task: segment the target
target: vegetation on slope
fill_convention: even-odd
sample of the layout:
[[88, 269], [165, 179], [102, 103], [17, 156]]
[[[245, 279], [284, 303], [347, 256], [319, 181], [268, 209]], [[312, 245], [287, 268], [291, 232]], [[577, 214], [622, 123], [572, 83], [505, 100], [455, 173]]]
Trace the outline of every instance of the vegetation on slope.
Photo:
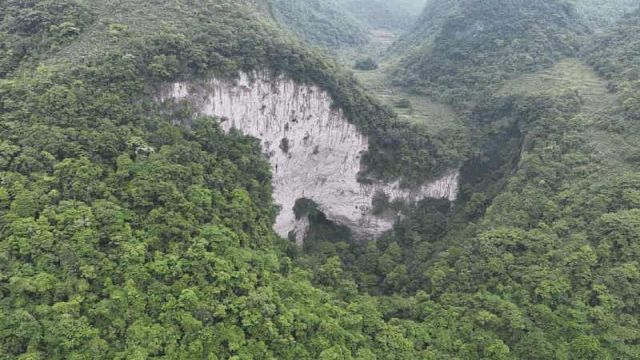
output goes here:
[[338, 0], [339, 5], [343, 8], [350, 14], [371, 29], [381, 29], [396, 32], [405, 31], [411, 28], [427, 1], [422, 0]]
[[[640, 77], [640, 9], [624, 18], [619, 24], [600, 36], [598, 42], [586, 49], [588, 59], [600, 73], [611, 81], [611, 91], [617, 92], [622, 97], [622, 104], [628, 119], [636, 120], [640, 119], [640, 85], [638, 81]], [[629, 121], [629, 125], [635, 122]]]
[[436, 19], [427, 25], [417, 25], [415, 34], [408, 35], [408, 39], [400, 43], [411, 51], [398, 65], [395, 74], [401, 83], [460, 106], [496, 86], [504, 80], [525, 72], [532, 72], [551, 65], [558, 59], [575, 54], [580, 44], [581, 37], [585, 32], [570, 4], [561, 0], [520, 0], [516, 1], [494, 0], [460, 0], [452, 2], [435, 2], [429, 3], [420, 21], [425, 22]]
[[375, 96], [384, 104], [390, 107], [397, 115], [399, 120], [424, 129], [431, 138], [439, 153], [446, 154], [452, 159], [458, 159], [458, 164], [465, 161], [471, 155], [471, 137], [470, 130], [463, 117], [458, 115], [450, 106], [435, 101], [423, 95], [412, 92], [401, 86], [394, 86], [386, 75], [390, 65], [384, 64], [381, 68], [371, 71], [354, 70], [354, 74], [358, 80], [369, 93]]
[[609, 27], [617, 23], [623, 16], [640, 8], [640, 0], [579, 0], [574, 2], [578, 13], [584, 20], [587, 25], [592, 29], [596, 31], [604, 31]]
[[76, 38], [81, 32], [92, 20], [88, 9], [80, 2], [73, 0], [59, 0], [43, 1], [31, 0], [25, 1], [10, 0], [0, 3], [0, 49], [3, 55], [0, 61], [0, 76], [4, 76], [9, 72], [18, 67], [23, 60], [32, 59], [52, 53], [62, 45]]
[[[2, 74], [0, 89], [0, 357], [10, 359], [197, 359], [639, 359], [640, 185], [637, 139], [639, 53], [638, 12], [598, 39], [585, 56], [610, 83], [609, 87], [575, 59], [555, 62], [565, 49], [523, 68], [481, 62], [482, 79], [500, 79], [491, 98], [477, 100], [473, 85], [461, 100], [474, 99], [477, 105], [467, 111], [479, 141], [478, 155], [463, 167], [463, 187], [458, 203], [430, 199], [417, 204], [395, 229], [378, 241], [360, 245], [340, 241], [342, 234], [319, 217], [301, 254], [271, 231], [275, 210], [271, 201], [270, 172], [256, 140], [234, 133], [223, 135], [212, 118], [194, 119], [191, 127], [170, 124], [193, 118], [188, 108], [165, 109], [152, 100], [154, 84], [190, 76], [210, 76], [263, 67], [325, 87], [355, 123], [372, 136], [371, 164], [379, 175], [396, 175], [415, 167], [427, 174], [436, 158], [425, 129], [395, 125], [387, 111], [370, 100], [331, 62], [284, 35], [248, 1], [207, 0], [97, 1], [66, 2], [62, 10], [46, 1], [2, 3], [0, 33]], [[46, 30], [14, 29], [13, 20], [33, 13], [51, 22]], [[503, 54], [490, 44], [468, 48], [479, 56]], [[75, 23], [73, 36], [56, 38], [63, 22]], [[530, 50], [511, 40], [515, 58]], [[461, 59], [449, 53], [455, 63], [468, 64], [473, 54]], [[510, 82], [504, 79], [537, 69]], [[499, 11], [487, 0], [488, 12]], [[626, 153], [613, 161], [608, 154]]]
[[271, 4], [271, 10], [276, 19], [286, 26], [303, 39], [313, 44], [331, 48], [360, 45], [368, 41], [367, 33], [361, 24], [342, 10], [334, 0], [269, 0]]
[[[152, 358], [359, 359], [413, 358], [422, 355], [397, 325], [386, 322], [376, 310], [376, 301], [359, 295], [353, 288], [348, 302], [310, 286], [309, 275], [295, 266], [284, 251], [290, 247], [271, 230], [276, 210], [271, 200], [271, 174], [257, 141], [237, 134], [223, 135], [214, 119], [191, 119], [189, 108], [163, 109], [153, 99], [153, 84], [188, 76], [207, 76], [266, 66], [302, 81], [315, 81], [337, 94], [344, 92], [345, 109], [363, 108], [360, 127], [384, 125], [386, 113], [356, 90], [348, 78], [332, 77], [332, 65], [284, 36], [269, 20], [259, 17], [250, 2], [197, 0], [184, 2], [158, 0], [142, 3], [134, 0], [70, 2], [62, 9], [47, 2], [3, 2], [2, 47], [11, 50], [0, 54], [5, 73], [0, 81], [0, 319], [0, 357], [10, 359], [135, 359]], [[55, 27], [76, 19], [64, 9], [85, 9], [89, 17], [72, 37], [54, 41]], [[45, 30], [11, 27], [15, 17], [32, 14], [51, 21]], [[189, 119], [193, 126], [170, 125]]]
[[[591, 148], [593, 123], [579, 95], [570, 92], [562, 96], [511, 97], [496, 99], [475, 112], [476, 120], [484, 122], [494, 135], [486, 134], [495, 145], [484, 156], [497, 158], [480, 159], [464, 168], [465, 181], [460, 198], [454, 207], [442, 200], [425, 200], [394, 231], [377, 242], [362, 246], [327, 240], [306, 244], [309, 254], [301, 260], [306, 266], [320, 270], [337, 260], [341, 265], [341, 281], [353, 280], [362, 288], [386, 300], [385, 316], [398, 317], [412, 329], [410, 340], [417, 342], [426, 338], [431, 352], [437, 356], [470, 359], [631, 359], [640, 356], [637, 302], [634, 295], [640, 283], [637, 258], [640, 247], [638, 168], [610, 167], [610, 159]], [[515, 142], [509, 146], [509, 131]], [[495, 179], [494, 169], [503, 175]]]
[[[408, 328], [413, 343], [423, 341], [433, 358], [493, 359], [634, 359], [640, 357], [639, 310], [635, 295], [640, 285], [638, 257], [640, 249], [640, 165], [638, 158], [638, 89], [638, 15], [634, 13], [610, 31], [595, 39], [586, 56], [599, 72], [609, 79], [609, 84], [577, 59], [564, 59], [534, 73], [523, 74], [509, 81], [491, 84], [494, 92], [468, 110], [470, 124], [474, 124], [481, 152], [464, 166], [460, 199], [453, 205], [441, 200], [425, 200], [389, 234], [374, 243], [360, 245], [316, 235], [305, 247], [307, 254], [298, 261], [316, 271], [315, 282], [319, 286], [354, 280], [362, 289], [381, 298], [385, 317], [397, 317], [399, 323]], [[329, 267], [337, 277], [328, 281], [323, 277]], [[492, 76], [502, 79], [501, 68], [494, 68]]]

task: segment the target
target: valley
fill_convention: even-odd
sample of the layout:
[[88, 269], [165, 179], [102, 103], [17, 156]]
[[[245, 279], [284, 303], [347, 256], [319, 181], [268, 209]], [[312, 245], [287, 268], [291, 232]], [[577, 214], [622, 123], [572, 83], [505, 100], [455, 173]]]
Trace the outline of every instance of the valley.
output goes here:
[[0, 0], [0, 358], [9, 360], [40, 359], [376, 360], [443, 359], [529, 360], [640, 359], [640, 1], [634, 0], [136, 0]]
[[[413, 91], [405, 86], [394, 84], [392, 78], [392, 71], [398, 62], [398, 56], [389, 53], [393, 44], [398, 40], [400, 34], [381, 29], [372, 29], [370, 33], [370, 42], [365, 45], [341, 50], [336, 54], [338, 60], [345, 68], [351, 68], [357, 80], [367, 92], [383, 104], [391, 108], [398, 117], [398, 121], [414, 124], [425, 130], [432, 138], [435, 144], [441, 151], [452, 154], [462, 161], [470, 151], [469, 142], [469, 128], [465, 125], [463, 117], [457, 115], [455, 111], [451, 106], [437, 101], [422, 93]], [[373, 59], [377, 66], [371, 70], [359, 70], [353, 66], [359, 60], [368, 58]]]
[[220, 127], [226, 131], [236, 130], [261, 140], [262, 149], [270, 161], [273, 176], [274, 200], [280, 210], [273, 228], [284, 238], [294, 237], [297, 243], [301, 245], [308, 230], [305, 226], [309, 219], [300, 219], [294, 212], [296, 202], [302, 199], [314, 201], [328, 220], [350, 229], [355, 239], [366, 241], [377, 238], [385, 232], [391, 230], [398, 214], [373, 214], [373, 198], [381, 195], [390, 201], [413, 203], [428, 198], [445, 198], [452, 201], [457, 197], [459, 170], [452, 169], [439, 178], [411, 187], [401, 187], [399, 182], [372, 181], [366, 184], [358, 182], [362, 156], [368, 151], [369, 138], [348, 122], [341, 110], [332, 109], [330, 95], [319, 88], [302, 86], [284, 77], [274, 78], [267, 73], [256, 72], [251, 74], [241, 73], [237, 80], [212, 79], [202, 83], [175, 83], [162, 90], [161, 101], [179, 103], [186, 100], [202, 116], [215, 116], [223, 120]]

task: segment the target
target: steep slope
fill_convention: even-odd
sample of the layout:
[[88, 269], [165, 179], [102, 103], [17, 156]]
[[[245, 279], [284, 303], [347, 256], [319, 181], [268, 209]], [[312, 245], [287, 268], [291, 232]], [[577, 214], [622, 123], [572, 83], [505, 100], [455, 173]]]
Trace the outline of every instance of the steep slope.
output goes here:
[[[389, 184], [403, 178], [403, 185], [410, 184], [415, 188], [428, 185], [427, 181], [436, 179], [458, 166], [457, 159], [451, 155], [441, 153], [433, 146], [430, 134], [417, 130], [410, 125], [396, 122], [391, 113], [368, 98], [355, 84], [348, 74], [342, 74], [333, 63], [317, 53], [306, 52], [302, 61], [298, 57], [304, 47], [293, 40], [289, 43], [268, 39], [257, 45], [258, 53], [266, 53], [264, 60], [255, 59], [251, 53], [252, 41], [256, 35], [253, 23], [265, 23], [268, 28], [274, 25], [248, 13], [237, 15], [246, 17], [252, 22], [234, 37], [229, 39], [230, 46], [222, 49], [214, 56], [238, 57], [239, 61], [254, 60], [253, 64], [244, 64], [233, 61], [222, 63], [226, 77], [233, 77], [241, 69], [271, 70], [275, 78], [281, 71], [290, 80], [301, 86], [306, 83], [319, 84], [328, 94], [326, 106], [340, 109], [345, 113], [341, 118], [345, 126], [351, 124], [356, 125], [351, 133], [341, 135], [348, 138], [344, 145], [353, 148], [348, 167], [352, 170], [332, 179], [337, 183], [352, 184], [346, 187], [360, 199], [351, 206], [353, 216], [342, 217], [343, 211], [330, 217], [335, 218], [341, 217], [359, 233], [376, 235], [391, 226], [392, 221], [388, 219], [370, 219], [370, 200], [374, 191], [362, 191], [358, 181], [373, 182], [384, 180], [386, 189], [398, 188], [398, 184]], [[117, 14], [108, 29], [95, 27], [91, 33], [65, 50], [65, 54], [78, 58], [78, 53], [90, 53], [102, 51], [93, 47], [96, 39], [107, 37], [111, 34], [115, 38], [132, 34], [148, 36], [157, 20], [170, 21], [151, 11], [130, 14], [116, 5], [101, 5], [100, 13]], [[161, 73], [159, 79], [179, 76], [190, 77], [188, 68], [175, 68], [175, 56], [188, 58], [189, 66], [193, 66], [200, 72], [207, 71], [205, 63], [204, 69], [199, 69], [202, 49], [197, 49], [202, 45], [190, 43], [179, 37], [167, 41], [177, 41], [174, 49], [163, 48], [167, 55], [155, 59], [154, 71]], [[232, 26], [233, 19], [217, 17], [213, 19], [206, 19], [205, 26], [221, 24]], [[308, 176], [308, 168], [298, 167], [294, 178]], [[340, 208], [341, 204], [331, 204], [325, 199], [322, 204], [328, 208]], [[192, 16], [202, 16], [196, 9], [185, 7], [182, 11], [193, 12]], [[277, 188], [282, 191], [298, 195], [303, 195], [293, 189]], [[359, 216], [371, 224], [369, 231], [362, 225]], [[420, 194], [424, 192], [405, 190], [398, 193], [409, 194]], [[284, 205], [283, 212], [291, 212], [290, 201]], [[230, 114], [203, 112], [210, 115], [228, 117]], [[119, 31], [117, 24], [125, 24], [125, 30]], [[357, 139], [365, 138], [364, 149]], [[404, 196], [404, 198], [417, 199], [420, 195]], [[305, 112], [303, 108], [286, 110]], [[277, 134], [261, 134], [268, 138]], [[378, 220], [385, 226], [377, 227]], [[197, 35], [197, 29], [189, 31]], [[175, 9], [168, 7], [167, 13]], [[201, 39], [205, 41], [214, 41], [214, 39]], [[284, 109], [273, 109], [282, 113]], [[325, 191], [329, 194], [338, 190]], [[113, 38], [103, 40], [109, 43]], [[314, 119], [304, 119], [313, 123]], [[245, 104], [248, 108], [254, 104]], [[317, 144], [325, 148], [324, 144]]]
[[584, 19], [586, 24], [592, 29], [599, 32], [605, 30], [609, 27], [616, 24], [625, 15], [637, 10], [640, 6], [640, 0], [580, 0], [575, 2], [576, 9], [579, 15]]
[[271, 5], [271, 11], [275, 18], [303, 39], [313, 44], [329, 48], [360, 45], [367, 42], [367, 33], [362, 24], [346, 13], [340, 8], [335, 0], [269, 0]]
[[575, 53], [585, 32], [574, 9], [568, 2], [560, 0], [509, 1], [497, 0], [459, 0], [451, 2], [432, 2], [428, 4], [414, 31], [401, 41], [394, 51], [410, 53], [400, 60], [394, 75], [403, 83], [458, 105], [499, 84], [504, 80], [525, 72], [531, 72], [550, 65], [563, 56], [570, 56]]
[[612, 144], [609, 148], [613, 159], [618, 159], [627, 164], [637, 164], [637, 160], [640, 159], [640, 152], [636, 146], [640, 140], [640, 128], [637, 120], [640, 119], [640, 85], [638, 81], [640, 77], [640, 8], [626, 17], [610, 30], [599, 36], [598, 41], [594, 43], [585, 50], [585, 56], [600, 74], [609, 80], [608, 90], [615, 94], [620, 100], [622, 116], [611, 119], [601, 126], [615, 132], [616, 136], [603, 139], [608, 144]]
[[461, 0], [453, 0], [445, 2], [439, 1], [427, 1], [413, 25], [410, 29], [397, 40], [390, 49], [390, 55], [394, 55], [399, 56], [404, 55], [408, 51], [415, 50], [414, 48], [421, 44], [433, 41], [433, 37], [439, 33], [439, 31], [447, 21], [450, 15], [460, 11], [462, 2]]
[[381, 0], [338, 0], [339, 5], [355, 18], [364, 24], [370, 29], [385, 30], [395, 32], [401, 32], [409, 29], [420, 14], [427, 0], [391, 0], [387, 1]]
[[637, 120], [640, 116], [640, 100], [638, 96], [640, 88], [638, 81], [640, 77], [640, 25], [640, 8], [638, 10], [627, 16], [616, 26], [600, 36], [600, 40], [585, 50], [586, 56], [589, 61], [600, 73], [611, 81], [610, 89], [620, 94], [627, 118]]
[[640, 285], [637, 257], [640, 251], [640, 178], [638, 112], [638, 13], [632, 14], [607, 33], [594, 38], [586, 56], [595, 69], [576, 58], [566, 58], [538, 71], [522, 74], [494, 86], [494, 91], [468, 112], [484, 142], [480, 156], [463, 166], [460, 197], [453, 208], [446, 202], [431, 200], [420, 203], [412, 214], [377, 243], [362, 247], [329, 241], [305, 244], [310, 254], [301, 262], [322, 270], [337, 259], [342, 260], [343, 278], [353, 279], [372, 294], [385, 295], [386, 316], [399, 316], [411, 330], [413, 342], [426, 338], [434, 358], [495, 359], [634, 359], [640, 357], [639, 310], [635, 295]]
[[0, 5], [0, 48], [3, 54], [0, 64], [0, 77], [19, 66], [22, 61], [40, 56], [45, 53], [54, 51], [61, 46], [76, 38], [93, 20], [88, 9], [83, 3], [72, 0], [50, 1], [3, 1]]
[[[399, 326], [386, 323], [372, 301], [353, 292], [348, 303], [310, 285], [309, 275], [294, 265], [286, 253], [295, 251], [271, 230], [278, 210], [273, 204], [271, 170], [258, 141], [235, 132], [225, 133], [216, 119], [199, 116], [186, 106], [163, 106], [154, 99], [161, 85], [187, 79], [236, 76], [241, 71], [270, 70], [301, 83], [318, 83], [332, 96], [343, 94], [339, 102], [352, 123], [363, 131], [385, 123], [397, 135], [409, 130], [395, 127], [384, 111], [360, 93], [350, 80], [339, 76], [328, 61], [283, 35], [262, 12], [264, 4], [238, 0], [167, 1], [3, 1], [1, 32], [3, 73], [0, 83], [0, 341], [0, 357], [4, 359], [227, 358], [281, 359], [358, 358], [420, 357], [420, 350], [405, 338]], [[74, 8], [87, 13], [86, 21], [75, 22]], [[72, 30], [70, 36], [53, 41], [59, 29]], [[370, 142], [395, 139], [379, 137], [369, 129]], [[419, 146], [428, 145], [426, 138], [415, 137]], [[38, 17], [29, 25], [22, 18]], [[359, 118], [353, 109], [363, 109]]]
[[414, 203], [427, 197], [455, 200], [458, 189], [458, 169], [452, 169], [440, 179], [409, 188], [402, 188], [398, 181], [391, 183], [372, 180], [362, 183], [358, 182], [362, 158], [369, 148], [369, 138], [348, 122], [341, 109], [333, 109], [330, 95], [318, 87], [300, 85], [284, 77], [274, 77], [265, 72], [253, 73], [241, 73], [238, 80], [227, 80], [213, 79], [205, 83], [184, 82], [174, 83], [163, 92], [162, 99], [189, 103], [200, 115], [215, 116], [223, 119], [221, 127], [227, 131], [235, 129], [261, 140], [264, 153], [268, 156], [273, 169], [274, 199], [281, 209], [274, 228], [284, 237], [295, 231], [298, 243], [302, 242], [307, 229], [300, 227], [294, 211], [296, 201], [302, 199], [313, 200], [329, 220], [349, 228], [358, 240], [366, 240], [377, 237], [392, 228], [398, 214], [392, 213], [384, 216], [374, 214], [373, 205], [375, 196], [383, 196], [392, 201]]

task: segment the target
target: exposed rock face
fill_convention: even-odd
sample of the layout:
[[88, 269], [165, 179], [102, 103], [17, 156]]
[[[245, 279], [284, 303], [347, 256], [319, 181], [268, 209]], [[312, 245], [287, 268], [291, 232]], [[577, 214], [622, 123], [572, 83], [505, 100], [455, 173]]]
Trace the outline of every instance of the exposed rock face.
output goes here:
[[426, 197], [455, 199], [458, 188], [459, 171], [453, 169], [438, 180], [414, 189], [401, 189], [398, 183], [387, 183], [361, 184], [357, 180], [362, 155], [368, 150], [368, 138], [346, 119], [341, 110], [332, 108], [332, 100], [329, 94], [315, 86], [300, 85], [283, 77], [274, 78], [265, 73], [241, 74], [237, 80], [212, 79], [204, 83], [173, 83], [161, 92], [161, 100], [188, 100], [199, 114], [219, 117], [224, 130], [235, 128], [248, 135], [261, 139], [263, 149], [272, 166], [275, 202], [282, 207], [274, 229], [285, 238], [291, 232], [300, 241], [309, 223], [303, 219], [297, 220], [293, 212], [293, 207], [297, 199], [306, 198], [314, 201], [329, 220], [348, 227], [359, 237], [377, 236], [391, 228], [396, 219], [373, 216], [371, 209], [373, 196], [380, 191], [388, 195], [390, 200], [401, 199], [415, 201]]

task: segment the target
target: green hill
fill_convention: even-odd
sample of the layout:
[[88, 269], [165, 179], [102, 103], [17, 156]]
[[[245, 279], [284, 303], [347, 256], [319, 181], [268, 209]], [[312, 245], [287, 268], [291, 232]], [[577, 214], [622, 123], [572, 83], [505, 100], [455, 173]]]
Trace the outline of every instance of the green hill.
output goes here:
[[387, 323], [376, 310], [376, 302], [353, 291], [350, 301], [312, 286], [310, 274], [294, 264], [290, 257], [296, 250], [272, 231], [276, 210], [271, 197], [271, 173], [257, 141], [234, 133], [225, 136], [214, 119], [199, 118], [189, 127], [172, 125], [173, 120], [191, 118], [190, 109], [161, 107], [153, 98], [157, 85], [168, 81], [265, 68], [287, 74], [298, 81], [318, 83], [341, 100], [337, 103], [374, 140], [398, 136], [404, 141], [371, 152], [370, 159], [381, 165], [385, 156], [394, 164], [377, 172], [396, 177], [404, 167], [394, 151], [409, 151], [408, 162], [430, 164], [432, 160], [412, 158], [409, 142], [422, 147], [426, 140], [406, 126], [395, 126], [393, 118], [358, 89], [348, 75], [341, 74], [332, 62], [283, 33], [266, 13], [265, 3], [233, 0], [149, 1], [35, 1], [2, 1], [0, 35], [0, 271], [0, 359], [226, 359], [235, 358], [252, 359], [383, 358], [389, 353], [412, 357], [419, 353], [402, 333], [400, 326]]
[[622, 139], [614, 140], [617, 155], [623, 157], [629, 162], [636, 163], [640, 156], [636, 146], [640, 130], [638, 123], [640, 116], [640, 85], [638, 81], [640, 77], [640, 40], [638, 36], [640, 32], [640, 9], [628, 15], [616, 25], [598, 37], [596, 41], [586, 48], [584, 52], [587, 59], [601, 75], [609, 81], [608, 88], [611, 93], [615, 93], [620, 100], [622, 116], [610, 122], [608, 126], [616, 131]]
[[637, 96], [640, 89], [638, 82], [640, 78], [640, 40], [638, 36], [640, 32], [640, 9], [626, 17], [618, 24], [605, 33], [599, 36], [598, 41], [588, 47], [585, 51], [587, 58], [600, 73], [611, 81], [611, 90], [620, 93], [623, 98], [622, 102], [629, 117], [637, 119], [640, 107]]
[[461, 0], [450, 2], [433, 2], [428, 4], [415, 30], [391, 50], [399, 54], [409, 53], [401, 58], [395, 73], [400, 82], [445, 99], [449, 102], [459, 104], [518, 74], [535, 71], [549, 66], [562, 57], [574, 55], [585, 32], [573, 7], [567, 2], [559, 0], [510, 1], [496, 0]]
[[[0, 2], [0, 359], [334, 359], [359, 360], [452, 359], [640, 359], [640, 115], [640, 11], [633, 12], [599, 35], [589, 35], [571, 4], [554, 0], [466, 0], [430, 2], [415, 30], [396, 44], [396, 89], [374, 71], [357, 75], [371, 78], [367, 85], [404, 111], [400, 118], [371, 98], [337, 62], [283, 30], [266, 0], [11, 0]], [[438, 150], [450, 140], [448, 130], [461, 129], [465, 149], [458, 200], [429, 199], [410, 205], [376, 199], [381, 211], [398, 214], [396, 227], [375, 241], [352, 243], [313, 206], [308, 206], [315, 221], [302, 249], [277, 236], [272, 229], [277, 210], [273, 203], [270, 167], [255, 139], [221, 131], [215, 118], [195, 118], [187, 106], [170, 107], [154, 101], [159, 84], [264, 69], [328, 90], [350, 121], [369, 136], [368, 177], [423, 182], [459, 162]], [[425, 98], [424, 93], [455, 106], [447, 106]]]
[[[413, 342], [428, 339], [427, 347], [434, 358], [489, 359], [634, 359], [640, 356], [638, 324], [640, 320], [635, 292], [639, 290], [640, 276], [637, 258], [640, 254], [640, 180], [638, 108], [638, 13], [629, 16], [610, 31], [593, 39], [583, 58], [564, 58], [536, 71], [523, 73], [491, 86], [494, 91], [465, 112], [478, 143], [478, 154], [463, 165], [461, 193], [455, 204], [434, 200], [421, 203], [387, 235], [375, 243], [359, 246], [328, 240], [305, 244], [309, 253], [303, 262], [311, 267], [339, 258], [345, 268], [345, 278], [354, 279], [360, 287], [384, 300], [387, 316], [399, 316], [411, 330]], [[584, 57], [594, 66], [585, 65]]]
[[[492, 359], [629, 359], [639, 358], [638, 305], [633, 294], [640, 283], [637, 260], [640, 248], [639, 205], [640, 177], [638, 115], [638, 12], [601, 35], [592, 38], [583, 53], [568, 49], [556, 58], [524, 68], [510, 68], [499, 62], [493, 67], [483, 67], [473, 62], [474, 69], [492, 74], [509, 68], [510, 72], [487, 81], [487, 89], [480, 98], [475, 91], [461, 92], [457, 103], [466, 102], [463, 114], [475, 140], [476, 153], [463, 167], [461, 192], [454, 206], [442, 201], [424, 201], [390, 233], [372, 245], [356, 246], [326, 239], [306, 244], [308, 254], [303, 262], [312, 268], [337, 256], [342, 262], [348, 279], [354, 279], [363, 289], [384, 299], [387, 316], [400, 316], [412, 330], [412, 342], [427, 338], [433, 358]], [[469, 50], [466, 59], [483, 56], [494, 41]], [[446, 3], [440, 2], [430, 15], [449, 11]], [[450, 51], [439, 60], [460, 64]], [[539, 2], [540, 7], [555, 8], [556, 2]], [[446, 84], [430, 88], [437, 97]], [[428, 40], [436, 44], [441, 31]], [[461, 7], [453, 11], [458, 15], [467, 12]], [[485, 12], [485, 2], [476, 3]], [[542, 24], [539, 29], [556, 29]], [[521, 12], [507, 6], [505, 11]]]
[[623, 16], [640, 8], [640, 0], [610, 0], [606, 1], [598, 0], [579, 0], [575, 2], [576, 9], [579, 15], [584, 19], [586, 24], [592, 29], [596, 31], [604, 31], [609, 27], [617, 23]]
[[410, 29], [428, 0], [392, 0], [388, 1], [380, 0], [339, 0], [339, 5], [354, 17], [362, 22], [370, 29], [385, 30], [397, 32], [405, 31]]
[[313, 44], [325, 47], [332, 47], [353, 46], [363, 44], [368, 41], [368, 35], [362, 24], [342, 10], [335, 0], [270, 0], [271, 10], [275, 18], [303, 39]]

